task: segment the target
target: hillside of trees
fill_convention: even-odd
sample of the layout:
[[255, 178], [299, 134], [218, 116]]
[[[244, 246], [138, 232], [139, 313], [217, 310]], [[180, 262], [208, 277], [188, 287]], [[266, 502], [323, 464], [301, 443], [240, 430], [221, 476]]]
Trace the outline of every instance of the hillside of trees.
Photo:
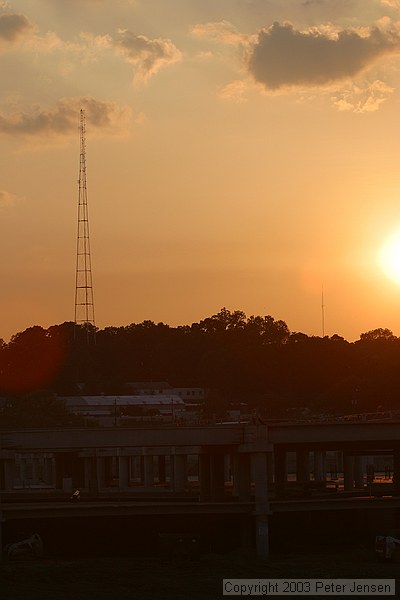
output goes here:
[[173, 386], [203, 387], [209, 390], [210, 409], [215, 413], [222, 412], [229, 402], [245, 402], [268, 418], [282, 417], [289, 411], [305, 407], [313, 414], [342, 414], [400, 409], [400, 340], [389, 329], [377, 329], [361, 334], [360, 339], [352, 343], [337, 335], [318, 337], [290, 331], [284, 321], [268, 316], [246, 316], [242, 311], [223, 308], [216, 314], [197, 323], [175, 327], [149, 321], [122, 327], [109, 327], [96, 331], [96, 343], [87, 345], [85, 331], [81, 328], [74, 332], [74, 324], [68, 322], [45, 329], [35, 325], [13, 336], [8, 344], [0, 340], [0, 396], [7, 400], [0, 416], [1, 425], [5, 412], [24, 414], [25, 420], [33, 425], [38, 419], [63, 420], [63, 407], [57, 404], [56, 395], [91, 394], [128, 394], [127, 382], [144, 381], [167, 381]]

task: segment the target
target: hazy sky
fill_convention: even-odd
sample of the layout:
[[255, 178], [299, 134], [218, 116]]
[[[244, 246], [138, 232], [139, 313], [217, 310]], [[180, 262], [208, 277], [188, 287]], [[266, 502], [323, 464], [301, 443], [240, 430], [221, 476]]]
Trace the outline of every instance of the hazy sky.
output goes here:
[[324, 287], [326, 333], [357, 339], [361, 332], [385, 326], [400, 336], [400, 286], [389, 274], [400, 277], [400, 242], [386, 253], [382, 269], [381, 248], [400, 227], [400, 0], [0, 0], [0, 104], [1, 338], [35, 324], [45, 326], [73, 319], [79, 150], [79, 109], [86, 108], [88, 193], [96, 319], [98, 327], [150, 320], [186, 325], [217, 312], [222, 306], [286, 320], [291, 331], [321, 335], [321, 291]]

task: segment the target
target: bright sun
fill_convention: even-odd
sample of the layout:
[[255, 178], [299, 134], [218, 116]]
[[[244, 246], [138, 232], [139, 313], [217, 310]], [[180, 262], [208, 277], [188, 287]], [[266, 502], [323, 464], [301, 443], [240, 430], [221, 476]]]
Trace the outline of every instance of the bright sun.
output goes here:
[[380, 264], [383, 270], [388, 277], [400, 285], [400, 228], [388, 237], [382, 247], [380, 253]]

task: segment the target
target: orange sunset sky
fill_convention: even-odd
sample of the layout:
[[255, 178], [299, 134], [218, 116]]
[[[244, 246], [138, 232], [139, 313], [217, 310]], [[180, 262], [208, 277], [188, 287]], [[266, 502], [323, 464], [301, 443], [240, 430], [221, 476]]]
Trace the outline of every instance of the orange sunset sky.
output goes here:
[[325, 298], [325, 332], [353, 340], [368, 329], [387, 327], [400, 336], [400, 96], [400, 1], [390, 0], [0, 0], [0, 97], [1, 337], [5, 338], [34, 324], [47, 326], [74, 318], [75, 257], [79, 154], [79, 109], [86, 109], [88, 194], [96, 321], [99, 328], [151, 319], [172, 325], [189, 324], [217, 312], [222, 306], [285, 320], [291, 330], [321, 336], [321, 288]]

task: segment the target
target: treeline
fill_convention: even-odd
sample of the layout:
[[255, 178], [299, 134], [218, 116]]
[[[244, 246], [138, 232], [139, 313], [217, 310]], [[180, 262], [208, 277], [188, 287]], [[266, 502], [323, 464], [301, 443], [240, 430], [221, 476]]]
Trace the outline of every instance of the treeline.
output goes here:
[[[46, 399], [55, 407], [54, 395], [95, 394], [129, 394], [129, 382], [148, 381], [167, 381], [173, 386], [202, 387], [209, 390], [208, 409], [215, 414], [223, 411], [230, 402], [245, 402], [268, 418], [284, 416], [289, 411], [338, 414], [400, 409], [400, 340], [389, 329], [378, 329], [361, 334], [359, 341], [350, 343], [338, 335], [319, 337], [289, 331], [285, 322], [269, 316], [248, 316], [238, 310], [232, 312], [224, 308], [216, 314], [197, 323], [175, 327], [149, 321], [122, 327], [109, 327], [95, 332], [96, 343], [87, 344], [87, 331], [68, 322], [45, 329], [36, 325], [13, 336], [8, 344], [0, 342], [0, 396], [7, 399], [8, 406], [15, 406], [13, 399], [19, 399], [18, 405], [25, 415], [34, 402]], [[89, 330], [89, 338], [95, 331]]]

